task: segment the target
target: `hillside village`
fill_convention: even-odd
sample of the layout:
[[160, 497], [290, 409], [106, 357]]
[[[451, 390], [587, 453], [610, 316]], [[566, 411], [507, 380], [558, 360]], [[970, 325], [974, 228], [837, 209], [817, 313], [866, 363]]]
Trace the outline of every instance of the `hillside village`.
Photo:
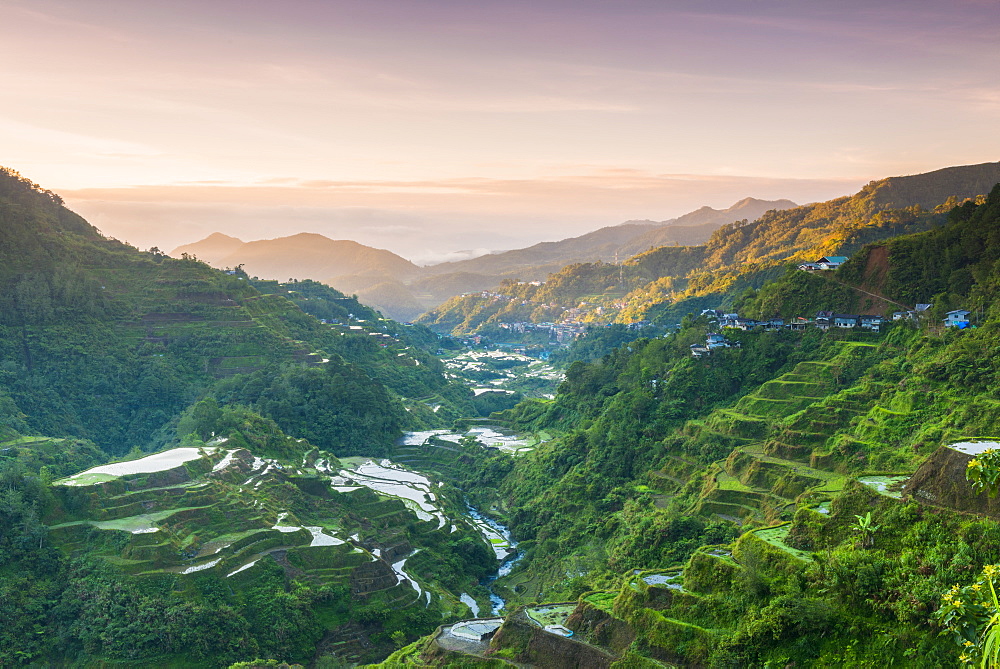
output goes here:
[[[788, 330], [799, 331], [811, 328], [822, 330], [834, 329], [879, 332], [888, 324], [882, 316], [868, 314], [862, 315], [842, 314], [827, 310], [818, 311], [814, 318], [796, 317], [787, 322], [779, 317], [763, 320], [758, 320], [740, 317], [737, 313], [727, 313], [717, 310], [705, 309], [700, 315], [707, 317], [710, 325], [719, 329], [746, 331], [757, 329], [764, 331]], [[704, 343], [691, 344], [691, 354], [695, 357], [702, 357], [717, 349], [739, 346], [739, 342], [730, 342], [723, 333], [709, 332]], [[918, 304], [913, 310], [893, 312], [892, 317], [893, 322], [907, 322], [913, 324], [928, 323], [927, 314], [932, 304]], [[969, 319], [972, 312], [962, 309], [947, 312], [946, 317], [942, 322], [943, 326], [959, 329], [973, 327]]]

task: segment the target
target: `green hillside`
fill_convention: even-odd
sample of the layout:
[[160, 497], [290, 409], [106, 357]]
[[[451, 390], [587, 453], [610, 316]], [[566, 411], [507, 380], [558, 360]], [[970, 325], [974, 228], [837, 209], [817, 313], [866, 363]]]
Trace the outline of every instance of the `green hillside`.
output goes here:
[[[402, 326], [319, 282], [254, 282], [243, 271], [218, 271], [190, 257], [177, 259], [110, 240], [63, 206], [58, 197], [7, 169], [0, 174], [0, 601], [0, 664], [215, 667], [268, 655], [304, 663], [324, 654], [354, 661], [383, 657], [401, 642], [432, 630], [441, 620], [467, 614], [462, 592], [487, 600], [478, 582], [496, 562], [490, 543], [468, 519], [459, 493], [440, 487], [419, 506], [393, 491], [383, 477], [412, 476], [396, 468], [362, 476], [370, 457], [388, 454], [404, 430], [443, 426], [475, 409], [471, 391], [444, 376], [435, 336], [420, 326]], [[146, 471], [131, 468], [181, 457]], [[465, 457], [470, 462], [483, 454], [479, 447]], [[359, 484], [335, 486], [335, 477]]]
[[180, 448], [60, 479], [94, 462], [97, 448], [60, 439], [23, 438], [2, 442], [0, 472], [5, 497], [0, 522], [0, 608], [6, 624], [0, 631], [0, 660], [6, 667], [28, 662], [44, 664], [213, 667], [268, 656], [308, 663], [324, 649], [345, 661], [383, 658], [396, 643], [430, 631], [442, 620], [468, 614], [459, 593], [473, 590], [495, 562], [491, 550], [468, 520], [454, 488], [437, 492], [434, 518], [419, 521], [402, 500], [359, 486], [331, 487], [330, 473], [351, 479], [359, 462], [342, 461], [302, 440], [285, 436], [275, 423], [240, 408], [215, 408], [215, 415], [198, 407], [185, 421], [194, 432], [216, 434], [208, 444], [192, 436]]
[[[970, 458], [941, 445], [998, 438], [1000, 430], [996, 351], [1000, 348], [993, 235], [1000, 229], [1000, 185], [982, 205], [966, 204], [952, 211], [943, 227], [862, 249], [848, 274], [863, 275], [867, 258], [880, 257], [888, 293], [903, 300], [912, 289], [934, 292], [955, 304], [981, 300], [975, 328], [961, 330], [905, 320], [883, 333], [844, 331], [727, 332], [742, 345], [693, 359], [687, 345], [704, 339], [708, 324], [694, 319], [668, 338], [638, 339], [595, 362], [572, 364], [555, 400], [526, 402], [497, 418], [522, 429], [551, 430], [559, 436], [527, 456], [511, 460], [495, 493], [480, 485], [478, 504], [501, 508], [527, 551], [525, 565], [498, 583], [530, 615], [532, 602], [573, 602], [563, 619], [575, 633], [571, 640], [549, 642], [545, 632], [512, 615], [482, 656], [546, 665], [559, 654], [596, 652], [641, 666], [951, 666], [976, 655], [991, 604], [958, 621], [957, 597], [980, 608], [974, 584], [984, 566], [996, 562], [1000, 524], [995, 505], [978, 499], [962, 474]], [[786, 293], [800, 273], [764, 287], [757, 298]], [[432, 641], [409, 652], [431, 658], [443, 642]], [[945, 461], [957, 453], [957, 470], [921, 464]], [[947, 279], [966, 269], [973, 279], [958, 284]], [[830, 296], [814, 290], [815, 310]], [[495, 481], [496, 464], [482, 478]], [[942, 634], [946, 623], [959, 637]]]
[[[0, 409], [4, 420], [27, 432], [92, 439], [113, 456], [171, 441], [174, 422], [185, 408], [204, 395], [221, 392], [234, 401], [254, 405], [293, 432], [303, 423], [283, 405], [314, 401], [330, 427], [311, 435], [317, 445], [344, 453], [385, 451], [406, 424], [420, 425], [436, 418], [404, 412], [405, 399], [439, 395], [463, 408], [468, 395], [443, 379], [441, 363], [424, 352], [428, 337], [383, 320], [376, 312], [320, 284], [301, 284], [301, 289], [323, 294], [294, 296], [281, 283], [252, 283], [243, 272], [222, 272], [192, 259], [171, 259], [155, 250], [143, 252], [105, 237], [60, 205], [57, 197], [8, 172], [0, 181], [0, 354], [3, 360]], [[339, 317], [344, 326], [324, 325], [298, 307], [312, 300], [330, 320]], [[324, 389], [310, 401], [300, 397], [308, 383]]]
[[660, 246], [629, 258], [621, 265], [586, 263], [568, 266], [553, 274], [540, 286], [505, 282], [486, 298], [474, 294], [452, 299], [421, 317], [420, 322], [438, 330], [466, 333], [492, 323], [521, 320], [543, 321], [565, 319], [591, 323], [651, 321], [666, 324], [677, 323], [684, 314], [708, 308], [730, 307], [747, 288], [757, 288], [781, 275], [786, 264], [813, 260], [826, 255], [852, 255], [865, 244], [942, 225], [945, 211], [966, 199], [985, 195], [1000, 178], [1000, 163], [987, 164], [952, 168], [910, 177], [895, 177], [873, 182], [853, 196], [787, 209], [768, 211], [755, 220], [746, 219], [720, 227], [703, 246]]
[[[997, 606], [982, 595], [997, 585], [1000, 502], [974, 490], [964, 476], [969, 464], [1000, 481], [1000, 466], [979, 442], [1000, 441], [1000, 185], [983, 198], [933, 212], [876, 212], [852, 228], [851, 210], [874, 201], [878, 184], [855, 198], [765, 215], [757, 233], [730, 244], [745, 224], [703, 247], [661, 249], [623, 267], [593, 264], [570, 269], [545, 285], [506, 283], [508, 294], [480, 297], [541, 317], [563, 294], [598, 297], [655, 268], [729, 261], [753, 265], [743, 274], [660, 276], [660, 290], [687, 295], [677, 306], [725, 295], [744, 313], [765, 316], [933, 303], [878, 330], [722, 330], [729, 346], [691, 355], [718, 326], [705, 316], [687, 316], [669, 334], [645, 338], [621, 325], [566, 351], [565, 377], [553, 399], [531, 399], [484, 417], [507, 393], [474, 397], [459, 379], [504, 380], [498, 371], [530, 360], [498, 357], [491, 367], [465, 356], [437, 359], [438, 338], [423, 326], [397, 324], [321, 283], [261, 281], [107, 240], [41, 188], [7, 171], [0, 180], [1, 289], [0, 302], [0, 665], [228, 667], [260, 659], [329, 667], [374, 662], [398, 666], [783, 666], [940, 667], [978, 661]], [[786, 271], [781, 245], [816, 234], [856, 247], [837, 272]], [[969, 327], [943, 327], [946, 311], [968, 309]], [[491, 616], [496, 596], [507, 608]], [[801, 225], [825, 217], [811, 233]]]

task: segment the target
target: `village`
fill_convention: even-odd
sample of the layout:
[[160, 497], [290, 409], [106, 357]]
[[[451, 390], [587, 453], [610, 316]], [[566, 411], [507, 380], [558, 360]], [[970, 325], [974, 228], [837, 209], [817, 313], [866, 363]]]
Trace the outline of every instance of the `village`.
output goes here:
[[[796, 317], [787, 321], [779, 317], [763, 320], [758, 320], [740, 317], [737, 313], [725, 313], [718, 310], [706, 309], [701, 312], [701, 316], [707, 317], [710, 323], [721, 329], [727, 328], [736, 330], [747, 331], [758, 329], [766, 331], [787, 330], [799, 331], [814, 328], [821, 330], [840, 329], [847, 330], [856, 329], [879, 333], [886, 323], [882, 316], [870, 315], [838, 314], [832, 311], [819, 311], [814, 318]], [[714, 350], [722, 348], [739, 347], [739, 342], [730, 342], [725, 335], [714, 332], [709, 332], [704, 343], [691, 344], [692, 357], [701, 357], [708, 355]], [[893, 312], [892, 321], [900, 322], [922, 323], [927, 321], [931, 304], [923, 303], [916, 305], [913, 310]], [[947, 312], [943, 323], [944, 327], [963, 329], [972, 326], [969, 318], [972, 312], [962, 309]]]

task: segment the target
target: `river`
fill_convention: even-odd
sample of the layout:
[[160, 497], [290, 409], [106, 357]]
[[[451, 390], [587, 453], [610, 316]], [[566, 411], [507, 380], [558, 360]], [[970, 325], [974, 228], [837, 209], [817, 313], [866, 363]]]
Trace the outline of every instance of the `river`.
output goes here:
[[[523, 558], [523, 553], [517, 550], [517, 543], [512, 537], [508, 528], [495, 520], [484, 515], [477, 509], [467, 504], [468, 515], [474, 520], [476, 525], [482, 530], [483, 526], [489, 527], [492, 532], [483, 533], [486, 539], [492, 541], [494, 549], [500, 562], [499, 567], [495, 574], [486, 578], [481, 584], [488, 588], [492, 611], [492, 615], [499, 615], [505, 608], [506, 603], [493, 589], [493, 584], [498, 578], [508, 575], [516, 564]], [[505, 541], [507, 545], [503, 548], [499, 548], [496, 542], [492, 537], [494, 533], [500, 535]]]
[[[343, 461], [344, 468], [330, 478], [335, 490], [347, 491], [363, 485], [379, 494], [394, 497], [401, 500], [422, 520], [438, 522], [438, 530], [446, 527], [450, 522], [437, 496], [441, 483], [436, 484], [419, 471], [408, 469], [387, 459], [377, 462], [368, 458], [348, 458]], [[485, 541], [491, 546], [500, 564], [496, 572], [480, 583], [488, 589], [493, 616], [505, 609], [505, 601], [492, 588], [497, 579], [510, 573], [513, 568], [523, 557], [508, 528], [466, 503], [466, 516]], [[422, 444], [430, 435], [438, 435], [446, 431], [407, 432], [403, 444]], [[452, 523], [451, 532], [456, 529]], [[417, 589], [416, 582], [410, 579]]]

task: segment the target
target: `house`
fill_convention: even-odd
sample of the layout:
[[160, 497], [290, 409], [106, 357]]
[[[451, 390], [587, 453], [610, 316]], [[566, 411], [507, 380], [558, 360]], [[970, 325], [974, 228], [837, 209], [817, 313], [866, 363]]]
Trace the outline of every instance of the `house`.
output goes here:
[[848, 260], [848, 256], [827, 256], [812, 262], [805, 262], [798, 265], [798, 269], [806, 271], [835, 270]]
[[705, 344], [692, 344], [690, 347], [692, 356], [696, 358], [700, 358], [711, 353], [711, 349]]
[[857, 327], [859, 323], [859, 318], [857, 315], [839, 314], [834, 314], [832, 325], [837, 328], [848, 329]]
[[944, 321], [944, 325], [947, 327], [954, 327], [963, 328], [968, 327], [970, 311], [960, 309], [947, 312]]
[[880, 331], [881, 325], [883, 324], [883, 320], [881, 316], [873, 315], [863, 315], [859, 316], [860, 328], [876, 332]]
[[892, 320], [895, 321], [903, 320], [909, 316], [910, 312], [906, 311], [897, 311], [892, 313]]
[[795, 317], [785, 324], [785, 328], [790, 330], [797, 331], [805, 330], [810, 325], [816, 324], [812, 320], [802, 317]]
[[838, 268], [848, 260], [848, 257], [844, 256], [830, 256], [828, 257], [823, 257], [816, 262], [821, 270], [833, 270]]
[[725, 336], [717, 333], [708, 333], [706, 336], [706, 346], [710, 349], [729, 347], [730, 345]]
[[832, 326], [834, 315], [832, 311], [819, 311], [816, 316], [815, 323], [816, 327], [822, 330], [827, 330]]
[[738, 313], [727, 313], [729, 314], [724, 314], [718, 319], [718, 323], [719, 327], [737, 327], [737, 323], [740, 319]]
[[751, 330], [755, 327], [761, 323], [753, 319], [742, 318], [738, 318], [734, 320], [732, 327], [742, 330], [747, 331]]
[[779, 317], [776, 317], [760, 322], [764, 330], [770, 331], [783, 329], [784, 325], [784, 320]]

